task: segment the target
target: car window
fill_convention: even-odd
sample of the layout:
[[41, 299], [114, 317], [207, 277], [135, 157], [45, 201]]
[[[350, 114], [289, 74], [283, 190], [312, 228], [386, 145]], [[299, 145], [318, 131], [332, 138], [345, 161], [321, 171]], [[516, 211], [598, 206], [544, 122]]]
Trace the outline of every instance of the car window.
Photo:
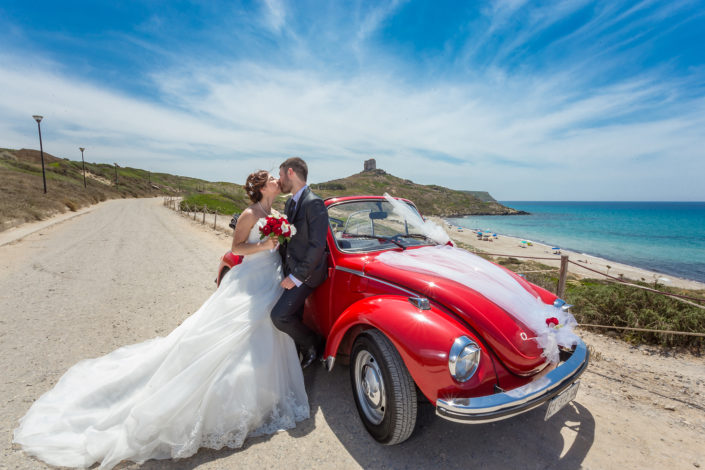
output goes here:
[[419, 237], [418, 222], [423, 220], [414, 207], [410, 204], [415, 220], [409, 220], [403, 215], [396, 213], [392, 204], [384, 200], [369, 200], [345, 202], [328, 206], [329, 221], [334, 238], [339, 249], [350, 252], [357, 252], [378, 251], [397, 247], [401, 245], [408, 246], [428, 245], [434, 243]]

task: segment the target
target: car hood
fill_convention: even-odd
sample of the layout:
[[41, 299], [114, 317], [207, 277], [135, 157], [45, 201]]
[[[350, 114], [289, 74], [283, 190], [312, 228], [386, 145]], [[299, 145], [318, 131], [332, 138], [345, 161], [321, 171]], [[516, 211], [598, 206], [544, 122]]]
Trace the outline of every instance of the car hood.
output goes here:
[[[391, 266], [370, 257], [364, 261], [363, 271], [367, 276], [378, 278], [415, 292], [447, 308], [463, 319], [492, 349], [505, 366], [514, 373], [520, 375], [534, 374], [546, 365], [545, 357], [542, 356], [543, 351], [533, 339], [535, 333], [518, 319], [516, 313], [503, 309], [475, 289], [435, 274], [414, 272], [401, 268]], [[526, 290], [536, 297], [541, 297], [524, 279], [509, 271]]]

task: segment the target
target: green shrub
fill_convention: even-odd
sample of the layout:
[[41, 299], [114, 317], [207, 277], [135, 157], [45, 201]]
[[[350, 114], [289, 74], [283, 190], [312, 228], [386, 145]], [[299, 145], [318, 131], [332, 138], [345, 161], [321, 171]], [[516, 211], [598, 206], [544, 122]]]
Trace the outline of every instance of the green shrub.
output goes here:
[[190, 194], [183, 199], [181, 203], [182, 210], [186, 210], [187, 206], [192, 209], [195, 207], [201, 210], [205, 205], [209, 211], [212, 212], [216, 210], [222, 214], [232, 214], [236, 212], [240, 212], [249, 205], [242, 201], [236, 201], [222, 194], [208, 193], [198, 193], [196, 194]]
[[[573, 306], [571, 310], [579, 324], [601, 325], [701, 333], [705, 333], [705, 310], [670, 297], [647, 291], [633, 286], [595, 279], [579, 279], [569, 274], [565, 296], [566, 301]], [[517, 273], [523, 273], [527, 280], [552, 292], [556, 291], [559, 272], [557, 268], [552, 268], [534, 261], [522, 261], [516, 258], [499, 258], [495, 262]], [[705, 338], [700, 337], [660, 333], [640, 332], [625, 330], [611, 330], [624, 340], [638, 344], [643, 343], [674, 347], [685, 347], [700, 351], [705, 343]], [[697, 298], [705, 298], [705, 292], [673, 289], [658, 285], [657, 290], [686, 295]], [[653, 284], [634, 282], [645, 287], [654, 288]], [[611, 331], [603, 328], [594, 329], [599, 332]]]
[[[699, 308], [666, 296], [636, 288], [632, 286], [617, 284], [592, 279], [578, 282], [568, 286], [566, 294], [566, 301], [574, 305], [572, 311], [579, 323], [676, 331], [701, 333], [705, 332], [705, 310]], [[703, 344], [703, 338], [683, 335], [618, 330], [621, 337], [629, 342], [657, 344], [665, 346], [682, 346], [700, 349]], [[692, 293], [696, 297], [702, 297], [702, 294]]]

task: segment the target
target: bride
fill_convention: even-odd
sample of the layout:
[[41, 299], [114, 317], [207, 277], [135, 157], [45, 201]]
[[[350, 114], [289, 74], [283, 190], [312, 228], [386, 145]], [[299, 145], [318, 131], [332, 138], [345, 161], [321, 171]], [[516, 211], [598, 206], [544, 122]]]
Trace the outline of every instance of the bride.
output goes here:
[[191, 456], [200, 448], [241, 447], [246, 437], [267, 434], [294, 427], [297, 422], [309, 417], [309, 408], [301, 369], [293, 340], [272, 325], [269, 313], [283, 291], [279, 284], [282, 278], [281, 260], [272, 239], [259, 240], [259, 223], [270, 214], [272, 202], [280, 192], [278, 181], [265, 170], [250, 174], [245, 186], [252, 203], [239, 217], [233, 238], [232, 251], [245, 256], [242, 263], [227, 273], [216, 292], [191, 316], [167, 336], [120, 348], [103, 357], [81, 361], [68, 370], [55, 386], [34, 403], [14, 432], [14, 439], [27, 453], [55, 466], [86, 467], [100, 461], [101, 468], [111, 468], [124, 459], [141, 463], [149, 459], [181, 458]]

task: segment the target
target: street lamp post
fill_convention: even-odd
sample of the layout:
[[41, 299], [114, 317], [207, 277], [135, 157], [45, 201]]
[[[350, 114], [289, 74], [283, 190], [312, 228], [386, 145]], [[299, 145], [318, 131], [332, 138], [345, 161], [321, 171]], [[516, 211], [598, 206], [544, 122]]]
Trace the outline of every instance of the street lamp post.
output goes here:
[[38, 115], [31, 116], [36, 120], [38, 126], [40, 145], [40, 151], [42, 167], [43, 185], [45, 195], [47, 192], [46, 180], [45, 171], [45, 167], [43, 153], [43, 149], [41, 133], [41, 128], [40, 123], [44, 116]]
[[81, 147], [79, 147], [80, 152], [81, 150], [82, 158], [83, 175], [84, 183], [84, 188], [87, 188], [86, 181], [85, 163], [84, 158], [83, 151], [84, 153], [85, 148]]

